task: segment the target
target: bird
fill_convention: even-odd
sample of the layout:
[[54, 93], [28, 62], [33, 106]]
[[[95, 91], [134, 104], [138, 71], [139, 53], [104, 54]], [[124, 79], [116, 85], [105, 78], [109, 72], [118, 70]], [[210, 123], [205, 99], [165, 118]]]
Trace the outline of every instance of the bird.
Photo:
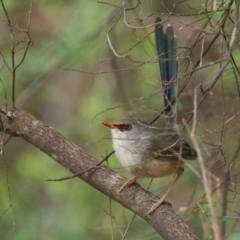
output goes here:
[[119, 191], [122, 191], [125, 187], [135, 183], [138, 178], [156, 178], [168, 176], [174, 174], [174, 177], [166, 192], [151, 208], [147, 213], [152, 214], [165, 200], [171, 190], [184, 171], [183, 164], [185, 160], [193, 160], [197, 158], [197, 154], [195, 150], [184, 138], [183, 134], [178, 132], [175, 127], [176, 117], [176, 105], [178, 78], [177, 42], [172, 25], [168, 24], [164, 32], [161, 18], [157, 17], [155, 23], [155, 40], [160, 73], [162, 90], [163, 92], [164, 114], [167, 125], [163, 128], [159, 128], [155, 127], [135, 118], [126, 119], [122, 119], [114, 122], [102, 121], [102, 124], [111, 129], [113, 145], [116, 156], [124, 168], [134, 176], [126, 181], [121, 187]]
[[119, 191], [121, 192], [125, 187], [134, 184], [138, 178], [156, 178], [168, 176], [174, 174], [175, 176], [164, 196], [157, 201], [152, 207], [148, 213], [149, 214], [153, 213], [164, 201], [174, 185], [181, 176], [184, 170], [183, 167], [183, 159], [188, 160], [195, 159], [197, 156], [195, 149], [190, 146], [188, 142], [184, 140], [183, 135], [179, 133], [172, 127], [157, 128], [142, 121], [134, 118], [122, 119], [114, 122], [102, 121], [101, 123], [105, 126], [111, 129], [113, 146], [117, 158], [126, 170], [134, 176], [126, 181], [121, 187]]

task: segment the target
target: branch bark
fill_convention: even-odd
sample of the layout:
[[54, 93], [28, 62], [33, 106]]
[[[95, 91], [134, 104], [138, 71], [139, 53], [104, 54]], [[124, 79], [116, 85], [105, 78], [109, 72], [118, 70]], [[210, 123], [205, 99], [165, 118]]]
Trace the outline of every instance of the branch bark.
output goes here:
[[[162, 205], [151, 215], [147, 215], [152, 203], [146, 199], [153, 198], [157, 198], [139, 186], [135, 185], [125, 189], [122, 193], [118, 193], [119, 186], [125, 179], [106, 166], [102, 165], [97, 168], [87, 172], [79, 176], [78, 177], [89, 184], [93, 187], [135, 213], [141, 217], [153, 227], [164, 239], [169, 240], [175, 239], [182, 240], [197, 240], [198, 238], [192, 229], [188, 227], [185, 223], [174, 211], [167, 203]], [[78, 146], [70, 141], [60, 134], [34, 117], [22, 111], [9, 109], [7, 110], [2, 108], [0, 114], [0, 131], [16, 137], [21, 137], [48, 155], [71, 172], [75, 174], [86, 170], [92, 168], [98, 164], [98, 160], [95, 159]]]

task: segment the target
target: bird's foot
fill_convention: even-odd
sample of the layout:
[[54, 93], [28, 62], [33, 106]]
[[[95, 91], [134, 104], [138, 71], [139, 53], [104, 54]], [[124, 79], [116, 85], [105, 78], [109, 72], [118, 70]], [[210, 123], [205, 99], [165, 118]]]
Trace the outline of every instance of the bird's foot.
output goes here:
[[135, 176], [129, 179], [130, 180], [125, 181], [121, 187], [118, 192], [121, 192], [124, 188], [133, 184], [137, 182], [136, 181], [138, 177]]
[[147, 199], [152, 202], [156, 202], [155, 203], [148, 212], [149, 215], [153, 213], [160, 205], [165, 204], [170, 205], [168, 206], [172, 207], [172, 204], [167, 201], [166, 202], [164, 197], [161, 197], [163, 198], [156, 200], [157, 199], [153, 199], [149, 198], [151, 199]]
[[[181, 176], [182, 172], [178, 173], [175, 176], [168, 189], [162, 198], [159, 199], [152, 207], [149, 211], [148, 213], [149, 215], [153, 213], [161, 204], [164, 204], [162, 203], [166, 201], [165, 200], [171, 190], [176, 182], [179, 178]], [[171, 203], [170, 206], [172, 206]]]

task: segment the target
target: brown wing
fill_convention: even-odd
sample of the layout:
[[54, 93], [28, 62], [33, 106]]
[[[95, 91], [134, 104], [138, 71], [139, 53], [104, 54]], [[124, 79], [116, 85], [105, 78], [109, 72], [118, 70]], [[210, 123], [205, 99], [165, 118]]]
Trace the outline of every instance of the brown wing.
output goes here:
[[[197, 155], [195, 149], [190, 146], [188, 142], [184, 140], [181, 136], [174, 131], [169, 131], [169, 135], [165, 135], [163, 138], [153, 139], [155, 147], [155, 152], [154, 150], [155, 156], [153, 157], [158, 158], [175, 160], [179, 160], [180, 156], [185, 159], [188, 160], [192, 160], [196, 159]], [[155, 146], [157, 145], [158, 147]]]
[[189, 160], [193, 160], [197, 158], [197, 154], [195, 149], [190, 146], [189, 143], [184, 140], [183, 139], [182, 148], [182, 154], [183, 158]]

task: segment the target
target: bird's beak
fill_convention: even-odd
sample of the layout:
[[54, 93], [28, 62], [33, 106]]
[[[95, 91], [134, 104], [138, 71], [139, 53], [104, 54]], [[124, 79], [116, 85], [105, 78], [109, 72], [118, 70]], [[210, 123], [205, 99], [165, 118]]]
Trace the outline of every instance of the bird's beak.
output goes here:
[[105, 121], [101, 121], [101, 122], [103, 125], [112, 129], [116, 128], [113, 123], [112, 123]]

